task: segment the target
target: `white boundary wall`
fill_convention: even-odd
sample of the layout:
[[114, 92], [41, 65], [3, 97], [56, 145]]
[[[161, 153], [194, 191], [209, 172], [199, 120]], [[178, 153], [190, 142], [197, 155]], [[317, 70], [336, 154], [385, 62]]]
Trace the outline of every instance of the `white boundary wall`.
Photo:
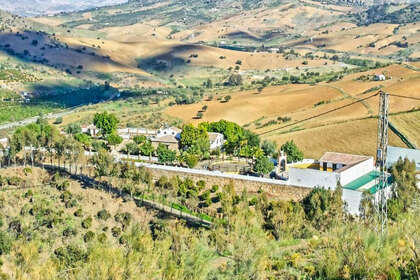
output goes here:
[[340, 177], [338, 173], [332, 172], [328, 172], [312, 169], [308, 169], [296, 168], [290, 167], [288, 171], [289, 173], [289, 179], [288, 183], [289, 185], [305, 187], [312, 188], [316, 187], [320, 187], [334, 190], [336, 187]]
[[360, 213], [360, 205], [363, 193], [359, 191], [350, 190], [346, 189], [343, 189], [343, 194], [342, 198], [347, 204], [347, 209], [350, 214], [355, 215], [359, 215]]

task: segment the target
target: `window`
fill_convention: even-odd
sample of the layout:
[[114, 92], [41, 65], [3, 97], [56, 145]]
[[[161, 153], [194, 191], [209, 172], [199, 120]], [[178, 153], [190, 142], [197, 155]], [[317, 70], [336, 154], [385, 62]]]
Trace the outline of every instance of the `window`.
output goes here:
[[332, 168], [334, 172], [337, 168], [337, 164], [333, 163]]
[[327, 163], [328, 162], [323, 162], [323, 170], [326, 171], [327, 171], [328, 168]]

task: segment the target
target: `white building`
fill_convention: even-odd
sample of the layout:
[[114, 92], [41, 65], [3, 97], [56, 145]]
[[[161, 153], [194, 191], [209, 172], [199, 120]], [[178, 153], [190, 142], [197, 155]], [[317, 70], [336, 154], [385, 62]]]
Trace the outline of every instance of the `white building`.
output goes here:
[[157, 134], [157, 131], [153, 129], [141, 128], [125, 128], [121, 129], [117, 129], [117, 134], [121, 137], [126, 140], [134, 138], [136, 136], [153, 136]]
[[375, 77], [375, 81], [385, 81], [386, 79], [385, 75], [381, 74], [376, 74]]
[[222, 147], [225, 141], [224, 139], [224, 135], [220, 133], [209, 132], [208, 134], [210, 143], [210, 150], [215, 150]]
[[182, 130], [176, 127], [164, 127], [160, 129], [159, 129], [156, 134], [155, 138], [159, 138], [164, 136], [168, 136], [169, 135], [174, 137], [179, 140]]
[[[301, 163], [293, 164], [288, 167], [289, 185], [313, 188], [318, 187], [335, 190], [339, 183], [343, 188], [343, 200], [347, 203], [348, 211], [352, 214], [358, 215], [364, 191], [376, 197], [378, 193], [377, 180], [379, 176], [379, 172], [375, 170], [373, 157], [347, 154], [331, 152], [327, 152], [317, 161], [305, 163]], [[388, 176], [388, 188], [391, 184], [390, 179]]]
[[8, 148], [8, 143], [9, 145], [8, 141], [8, 138], [1, 138], [0, 141], [0, 149], [3, 149]]
[[85, 133], [90, 135], [91, 136], [96, 136], [98, 135], [100, 131], [99, 130], [95, 125], [92, 124], [87, 126], [82, 126], [81, 129], [82, 129], [82, 133]]
[[339, 183], [343, 186], [364, 175], [374, 170], [374, 161], [373, 157], [367, 156], [362, 156], [331, 152], [327, 152], [319, 160], [312, 163], [291, 165], [288, 169], [289, 177], [289, 184], [292, 185], [306, 187], [321, 187], [334, 190]]

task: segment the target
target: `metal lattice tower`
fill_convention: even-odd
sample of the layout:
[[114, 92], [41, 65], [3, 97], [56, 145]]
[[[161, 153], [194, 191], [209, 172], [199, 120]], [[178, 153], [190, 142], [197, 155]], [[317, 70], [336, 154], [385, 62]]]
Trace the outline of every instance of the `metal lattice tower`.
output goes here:
[[388, 141], [388, 128], [389, 122], [388, 118], [389, 110], [389, 95], [386, 93], [381, 91], [380, 94], [378, 122], [377, 149], [376, 166], [380, 174], [377, 179], [377, 183], [378, 189], [375, 195], [375, 203], [377, 212], [378, 222], [378, 231], [384, 232], [386, 228], [387, 220], [387, 196], [386, 192], [387, 182], [386, 164]]

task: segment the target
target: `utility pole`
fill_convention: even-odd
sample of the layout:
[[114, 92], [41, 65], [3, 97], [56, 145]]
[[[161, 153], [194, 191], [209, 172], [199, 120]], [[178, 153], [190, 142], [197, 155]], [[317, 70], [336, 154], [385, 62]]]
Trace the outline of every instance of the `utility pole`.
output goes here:
[[375, 202], [377, 214], [378, 221], [377, 230], [383, 234], [385, 232], [387, 223], [387, 196], [386, 192], [387, 182], [386, 164], [388, 141], [388, 128], [389, 122], [388, 118], [389, 110], [389, 95], [381, 90], [379, 104], [378, 123], [377, 148], [376, 162], [376, 166], [380, 174], [377, 180], [377, 191], [375, 194]]

